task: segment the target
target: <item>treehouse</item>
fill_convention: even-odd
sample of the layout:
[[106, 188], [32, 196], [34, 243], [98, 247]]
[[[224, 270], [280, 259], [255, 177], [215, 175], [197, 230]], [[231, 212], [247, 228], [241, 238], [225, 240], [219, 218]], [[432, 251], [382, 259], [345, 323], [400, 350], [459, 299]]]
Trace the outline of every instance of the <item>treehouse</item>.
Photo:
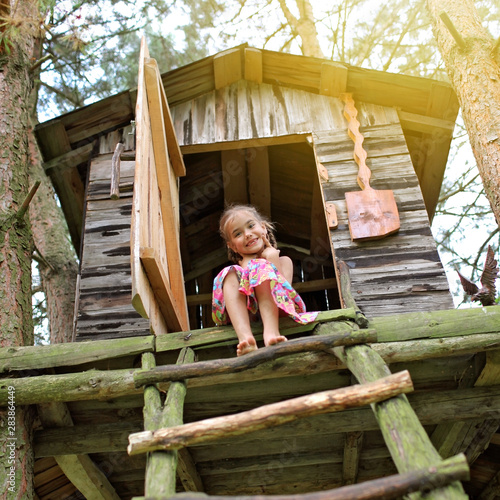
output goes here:
[[[37, 404], [41, 423], [35, 432], [37, 498], [91, 498], [262, 498], [265, 494], [307, 499], [399, 498], [411, 491], [425, 490], [429, 498], [500, 498], [499, 372], [500, 312], [494, 307], [455, 311], [430, 228], [443, 177], [458, 108], [456, 96], [446, 83], [358, 68], [323, 60], [239, 46], [161, 75], [143, 41], [137, 87], [39, 125], [36, 132], [47, 170], [59, 198], [80, 263], [72, 344], [11, 349], [1, 355], [2, 370], [16, 390], [16, 404]], [[235, 358], [236, 337], [231, 327], [213, 326], [210, 303], [213, 278], [228, 262], [218, 231], [218, 220], [226, 203], [251, 203], [276, 223], [280, 251], [294, 262], [294, 285], [310, 310], [320, 311], [316, 323], [302, 326], [285, 317], [279, 326], [290, 341]], [[262, 347], [261, 326], [255, 324], [255, 336]]]

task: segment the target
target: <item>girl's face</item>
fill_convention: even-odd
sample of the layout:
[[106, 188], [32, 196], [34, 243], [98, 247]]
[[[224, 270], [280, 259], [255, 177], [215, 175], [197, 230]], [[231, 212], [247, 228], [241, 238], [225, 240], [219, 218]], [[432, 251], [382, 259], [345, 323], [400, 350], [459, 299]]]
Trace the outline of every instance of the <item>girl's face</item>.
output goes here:
[[262, 251], [265, 246], [264, 238], [267, 234], [267, 231], [261, 222], [255, 219], [251, 212], [240, 210], [226, 223], [227, 246], [242, 256], [256, 255]]

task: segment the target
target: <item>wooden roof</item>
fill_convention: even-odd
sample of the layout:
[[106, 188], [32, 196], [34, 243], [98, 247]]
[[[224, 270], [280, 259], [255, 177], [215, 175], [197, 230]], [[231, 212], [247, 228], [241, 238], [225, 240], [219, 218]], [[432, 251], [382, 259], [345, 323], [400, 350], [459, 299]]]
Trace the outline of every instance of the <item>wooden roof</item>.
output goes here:
[[[341, 92], [352, 92], [356, 100], [396, 108], [416, 172], [418, 176], [429, 216], [433, 215], [441, 186], [458, 108], [457, 98], [448, 84], [432, 80], [365, 69], [320, 59], [254, 49], [243, 45], [165, 73], [162, 78], [171, 108], [204, 95], [240, 79], [298, 89], [315, 94], [336, 96]], [[75, 247], [79, 249], [82, 222], [84, 191], [88, 162], [96, 138], [126, 125], [134, 119], [136, 89], [131, 89], [43, 123], [36, 127], [36, 134], [43, 156], [45, 169], [52, 179], [66, 217]], [[193, 148], [188, 145], [181, 146], [182, 153], [192, 152]]]

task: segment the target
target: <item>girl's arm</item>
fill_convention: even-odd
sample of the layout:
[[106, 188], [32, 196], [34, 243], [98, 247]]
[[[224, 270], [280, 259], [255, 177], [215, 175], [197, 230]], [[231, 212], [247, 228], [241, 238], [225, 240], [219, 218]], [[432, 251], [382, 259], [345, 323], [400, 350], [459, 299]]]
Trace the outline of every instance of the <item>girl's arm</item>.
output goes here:
[[261, 253], [259, 257], [267, 260], [272, 263], [291, 285], [292, 284], [293, 274], [293, 264], [290, 258], [286, 256], [280, 257], [280, 251], [272, 246], [267, 238], [268, 237], [264, 237], [265, 246]]

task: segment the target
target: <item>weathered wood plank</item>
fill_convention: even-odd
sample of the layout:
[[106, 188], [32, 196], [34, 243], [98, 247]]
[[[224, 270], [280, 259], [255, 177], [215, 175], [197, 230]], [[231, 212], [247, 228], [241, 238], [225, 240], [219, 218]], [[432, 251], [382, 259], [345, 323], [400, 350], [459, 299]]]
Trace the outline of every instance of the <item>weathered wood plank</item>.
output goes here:
[[180, 314], [180, 310], [174, 297], [164, 270], [160, 264], [153, 248], [141, 248], [140, 253], [141, 261], [144, 267], [157, 302], [164, 317], [170, 332], [183, 331], [188, 329], [188, 322], [186, 317]]
[[[469, 479], [469, 469], [466, 461], [462, 454], [446, 461], [436, 466], [378, 479], [356, 485], [342, 487], [314, 493], [300, 494], [272, 495], [275, 500], [346, 500], [397, 499], [412, 493], [419, 492], [426, 493], [437, 488], [442, 488], [455, 481], [465, 480]], [[239, 496], [231, 495], [236, 500], [265, 500], [265, 495], [251, 495]], [[187, 494], [183, 494], [182, 498], [189, 500], [197, 500], [199, 496]], [[211, 495], [205, 498], [216, 500], [225, 500], [226, 496]], [[136, 497], [132, 500], [148, 500], [144, 497]]]
[[[158, 428], [175, 426], [183, 424], [184, 402], [187, 388], [185, 381], [179, 381], [170, 385], [164, 405], [162, 408], [159, 390], [153, 386], [145, 387], [145, 404], [144, 411], [149, 417], [145, 423], [145, 429], [154, 430]], [[152, 453], [149, 457], [146, 469], [145, 494], [150, 496], [173, 495], [176, 490], [176, 475], [178, 460], [178, 452], [170, 451], [166, 453]], [[194, 352], [190, 349], [183, 349], [178, 357], [177, 364], [192, 363], [194, 359]], [[195, 477], [183, 477], [191, 484], [202, 483], [197, 473]], [[142, 368], [152, 368], [151, 363], [148, 364]], [[185, 471], [183, 467], [179, 472]], [[197, 489], [193, 491], [201, 491]]]
[[77, 347], [72, 343], [50, 345], [0, 348], [0, 371], [39, 369], [60, 366], [71, 366], [129, 355], [134, 355], [144, 352], [152, 352], [154, 348], [154, 336], [125, 339], [107, 340], [98, 340], [91, 343], [78, 343]]
[[[88, 455], [60, 455], [55, 457], [56, 461], [65, 475], [86, 498], [90, 498], [98, 500], [119, 500], [119, 497], [110, 482], [96, 464], [92, 461]], [[50, 428], [70, 427], [74, 425], [66, 405], [63, 403], [53, 403], [51, 404], [38, 406], [38, 414], [45, 429]]]
[[363, 431], [358, 431], [356, 432], [346, 433], [345, 439], [343, 461], [343, 470], [342, 481], [344, 485], [356, 484], [357, 480], [360, 457], [363, 444], [363, 439], [364, 435]]
[[[399, 472], [401, 473], [424, 467], [431, 467], [439, 464], [442, 460], [432, 444], [417, 416], [404, 395], [401, 395], [371, 406], [376, 417], [389, 450]], [[380, 356], [367, 346], [353, 346], [345, 348], [334, 348], [334, 353], [345, 362], [350, 370], [361, 383], [376, 380], [387, 375], [390, 371]], [[447, 487], [430, 493], [426, 498], [443, 499], [447, 498], [451, 499], [467, 498], [460, 483], [454, 483]]]
[[385, 400], [396, 395], [412, 391], [413, 387], [408, 372], [402, 372], [371, 383], [319, 393], [265, 406], [235, 415], [225, 416], [175, 427], [165, 428], [153, 432], [149, 431], [130, 435], [128, 450], [129, 455], [137, 454], [155, 450], [176, 449], [217, 439], [221, 436], [235, 436], [286, 423], [296, 419], [318, 414], [334, 412]]
[[[221, 438], [216, 447], [197, 446], [192, 448], [195, 460], [201, 461], [223, 459], [229, 453], [236, 458], [261, 454], [262, 442], [269, 443], [269, 454], [282, 452], [285, 441], [296, 447], [318, 437], [315, 429], [322, 429], [322, 441], [343, 443], [340, 433], [358, 431], [362, 428], [364, 432], [379, 431], [379, 426], [371, 408], [360, 408], [327, 415], [320, 415], [284, 424], [277, 435], [276, 429], [262, 429], [257, 436], [251, 434], [239, 436], [237, 440], [231, 437]], [[71, 428], [40, 430], [35, 432], [35, 457], [65, 454], [97, 453], [111, 451], [124, 451], [127, 446], [129, 434], [143, 431], [143, 417], [110, 424], [77, 425]], [[491, 418], [500, 415], [500, 396], [498, 388], [489, 387], [433, 392], [417, 392], [408, 396], [409, 401], [422, 425], [434, 425], [441, 422], [473, 418], [486, 414]], [[342, 452], [339, 450], [339, 458], [331, 457], [331, 461], [338, 463], [341, 474]], [[211, 415], [218, 415], [219, 403]], [[186, 404], [186, 415], [190, 413], [189, 405]]]

